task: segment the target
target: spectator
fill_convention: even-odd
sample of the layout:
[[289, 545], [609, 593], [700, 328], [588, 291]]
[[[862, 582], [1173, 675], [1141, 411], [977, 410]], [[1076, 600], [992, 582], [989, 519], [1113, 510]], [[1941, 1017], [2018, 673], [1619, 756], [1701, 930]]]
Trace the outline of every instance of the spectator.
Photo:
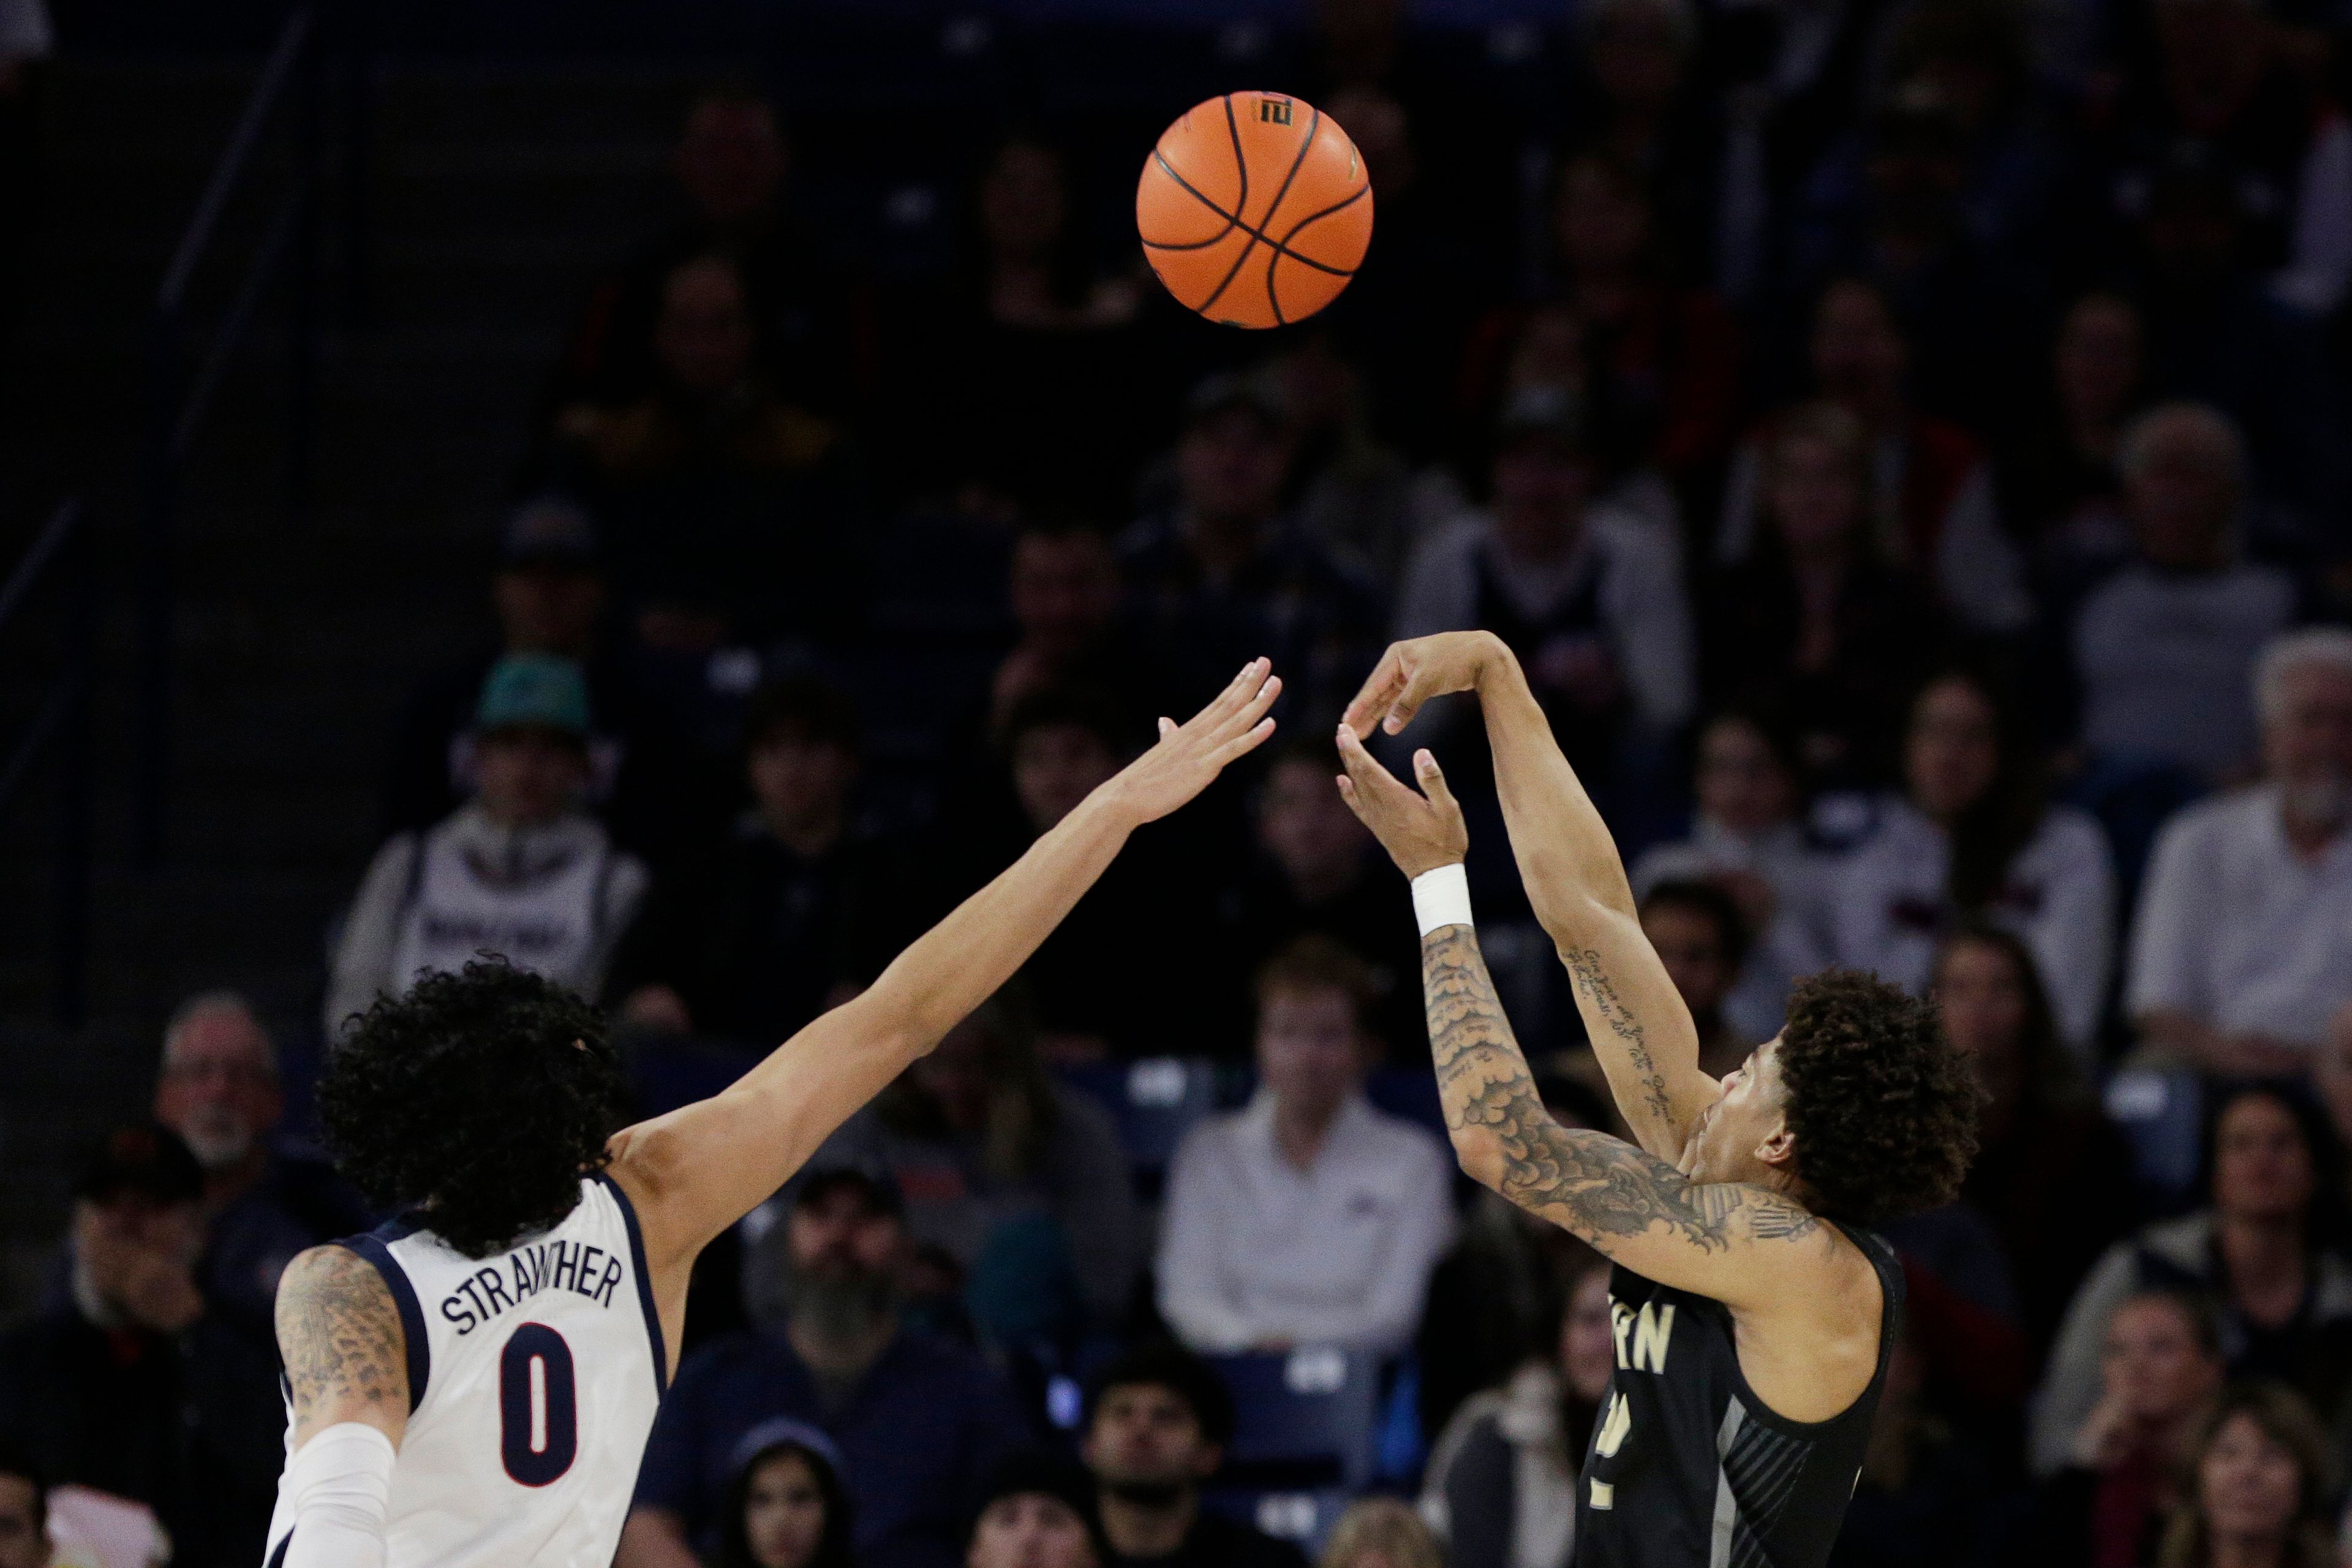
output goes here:
[[840, 1477], [841, 1451], [820, 1429], [785, 1417], [754, 1427], [738, 1447], [740, 1460], [725, 1502], [725, 1529], [714, 1568], [853, 1568], [851, 1506]]
[[2294, 608], [2294, 585], [2283, 572], [2238, 559], [2245, 489], [2245, 456], [2235, 428], [2223, 415], [2202, 405], [2168, 404], [2133, 423], [2119, 454], [2137, 558], [2088, 596], [2079, 611], [2072, 639], [2083, 700], [2082, 742], [2107, 770], [2173, 768], [2210, 782], [2242, 765], [2255, 750], [2256, 722], [2248, 679], [2263, 644], [2287, 626]]
[[2352, 1268], [2330, 1247], [2327, 1217], [2338, 1202], [2333, 1145], [2315, 1112], [2277, 1089], [2249, 1085], [2222, 1095], [2211, 1114], [2209, 1206], [2179, 1219], [2158, 1223], [2110, 1248], [2087, 1278], [2066, 1313], [2037, 1400], [2032, 1436], [2032, 1462], [2044, 1475], [2064, 1465], [2098, 1400], [2100, 1355], [2107, 1323], [2119, 1301], [2150, 1287], [2210, 1293], [2217, 1304], [2222, 1353], [2231, 1376], [2277, 1376], [2304, 1390], [2322, 1410], [2335, 1411], [2352, 1371]]
[[1638, 174], [1655, 219], [1657, 259], [1662, 276], [1688, 279], [1713, 274], [1717, 197], [1721, 187], [1722, 118], [1719, 105], [1694, 89], [1692, 65], [1699, 42], [1698, 16], [1687, 0], [1601, 0], [1582, 13], [1582, 54], [1591, 90], [1562, 95], [1571, 144], [1595, 149], [1620, 167]]
[[217, 991], [194, 995], [177, 1009], [165, 1028], [152, 1114], [188, 1145], [204, 1174], [206, 1241], [196, 1276], [212, 1306], [247, 1329], [264, 1345], [275, 1345], [274, 1308], [278, 1278], [293, 1257], [315, 1244], [367, 1230], [373, 1221], [364, 1205], [320, 1162], [292, 1158], [274, 1143], [284, 1105], [275, 1047], [247, 1000], [236, 992]]
[[968, 1278], [967, 1298], [981, 1331], [995, 1344], [1019, 1349], [1042, 1342], [1066, 1343], [1087, 1323], [1114, 1323], [1128, 1307], [1143, 1258], [1143, 1226], [1115, 1127], [1096, 1102], [1059, 1083], [1038, 1060], [1033, 1021], [1018, 993], [1006, 991], [966, 1019], [827, 1142], [823, 1162], [887, 1173], [907, 1197], [907, 1226], [916, 1244], [941, 1248]]
[[1646, 523], [1591, 503], [1596, 459], [1579, 412], [1555, 397], [1529, 395], [1507, 410], [1496, 435], [1490, 510], [1465, 515], [1417, 550], [1402, 581], [1396, 631], [1401, 639], [1474, 626], [1494, 631], [1517, 653], [1574, 762], [1596, 782], [1620, 770], [1624, 751], [1667, 738], [1688, 719], [1696, 701], [1693, 637], [1675, 550]]
[[2000, 495], [2003, 515], [2055, 586], [2079, 592], [2079, 581], [2123, 561], [2130, 548], [2119, 457], [2126, 430], [2147, 398], [2145, 324], [2139, 309], [2118, 294], [2095, 290], [2079, 297], [2063, 317], [2053, 350], [2047, 405], [2018, 430], [2001, 467]]
[[[1858, 420], [1866, 474], [1867, 530], [1876, 552], [1928, 579], [1955, 621], [1974, 634], [1997, 637], [2021, 631], [2032, 614], [2021, 563], [2002, 527], [1990, 467], [1973, 437], [1960, 426], [1914, 408], [1906, 388], [1910, 351], [1882, 291], [1867, 281], [1848, 278], [1832, 281], [1821, 294], [1812, 321], [1807, 356], [1817, 391]], [[1737, 454], [1727, 483], [1717, 553], [1725, 563], [1745, 561], [1758, 545], [1758, 514], [1766, 501], [1762, 447], [1752, 440]]]
[[1935, 963], [1933, 991], [1947, 1036], [1969, 1059], [1984, 1095], [1979, 1113], [1979, 1151], [1962, 1188], [1962, 1198], [1990, 1221], [2015, 1279], [2022, 1324], [2038, 1354], [2055, 1334], [2062, 1315], [2084, 1275], [2123, 1228], [2131, 1208], [2129, 1151], [2084, 1085], [2090, 1079], [2062, 1045], [2032, 952], [2017, 933], [1990, 925], [1970, 923], [1946, 939]]
[[1564, 1568], [1572, 1561], [1580, 1468], [1615, 1367], [1607, 1263], [1590, 1254], [1571, 1283], [1554, 1341], [1516, 1371], [1506, 1384], [1474, 1396], [1456, 1411], [1434, 1447], [1424, 1475], [1422, 1510], [1445, 1536], [1449, 1568]]
[[1108, 1568], [1113, 1554], [1102, 1530], [1090, 1476], [1060, 1455], [1035, 1451], [1011, 1458], [991, 1478], [971, 1533], [964, 1568]]
[[1151, 700], [1145, 658], [1118, 617], [1121, 586], [1118, 559], [1107, 537], [1092, 528], [1063, 521], [1032, 521], [1023, 526], [1013, 543], [1007, 596], [1018, 638], [996, 668], [989, 688], [988, 732], [997, 740], [1021, 701], [1043, 691], [1082, 686], [1106, 690], [1130, 721], [1158, 717], [1145, 711]]
[[1276, 953], [1310, 931], [1338, 942], [1366, 965], [1373, 987], [1372, 1017], [1390, 1064], [1416, 1067], [1427, 1059], [1427, 1033], [1420, 992], [1420, 952], [1409, 910], [1410, 895], [1372, 860], [1373, 841], [1333, 788], [1339, 761], [1330, 744], [1300, 740], [1282, 746], [1270, 760], [1258, 795], [1255, 822], [1257, 855], [1238, 896], [1233, 948], [1250, 954]]
[[47, 1490], [37, 1468], [28, 1459], [9, 1450], [0, 1450], [0, 1568], [51, 1568], [53, 1552], [47, 1533]]
[[69, 1287], [31, 1319], [0, 1337], [0, 1443], [16, 1447], [51, 1484], [90, 1488], [150, 1509], [172, 1541], [174, 1568], [226, 1568], [259, 1562], [284, 1454], [285, 1412], [278, 1393], [275, 1349], [209, 1309], [195, 1275], [204, 1242], [203, 1173], [185, 1146], [168, 1129], [133, 1125], [110, 1132], [76, 1184], [69, 1245]]
[[1985, 682], [1956, 672], [1927, 682], [1914, 701], [1903, 753], [1904, 791], [1875, 802], [1870, 822], [1823, 872], [1821, 923], [1828, 952], [1838, 965], [1875, 972], [1920, 995], [1927, 991], [1940, 937], [1963, 921], [1985, 921], [2016, 931], [2024, 940], [2047, 984], [2062, 1040], [2086, 1068], [2095, 1060], [2095, 1036], [2112, 967], [2116, 893], [2108, 851], [2097, 823], [2080, 811], [2044, 803], [2025, 743]]
[[2266, 1074], [2299, 1071], [2326, 1031], [2328, 1018], [2352, 994], [2352, 632], [2321, 627], [2275, 638], [2262, 653], [2253, 684], [2262, 721], [2265, 781], [2193, 807], [2168, 825], [2159, 841], [2136, 923], [2126, 1007], [2146, 1043], [2157, 1050], [2217, 1072]]
[[1173, 510], [1143, 518], [1121, 542], [1129, 611], [1160, 668], [1160, 711], [1191, 713], [1252, 657], [1267, 657], [1286, 684], [1277, 712], [1281, 721], [1305, 734], [1333, 724], [1376, 655], [1381, 615], [1370, 581], [1285, 518], [1280, 504], [1292, 458], [1286, 437], [1286, 411], [1273, 388], [1262, 380], [1219, 374], [1202, 383], [1188, 400], [1175, 456], [1177, 495]]
[[1795, 732], [1807, 783], [1876, 779], [1902, 720], [1902, 706], [1936, 659], [1942, 641], [1939, 614], [1925, 584], [1911, 571], [1883, 562], [1869, 533], [1873, 475], [1863, 425], [1839, 405], [1818, 402], [1784, 413], [1758, 448], [1757, 489], [1768, 527], [1749, 558], [1717, 570], [1708, 584], [1699, 622], [1709, 631], [1704, 685], [1715, 701], [1779, 713]]
[[[1837, 1568], [1955, 1568], [2000, 1562], [2002, 1514], [1996, 1480], [1975, 1445], [1936, 1411], [1928, 1396], [1929, 1369], [1918, 1346], [1899, 1336], [1888, 1352], [1885, 1381], [1853, 1497], [1830, 1561]], [[2069, 1568], [2091, 1568], [2081, 1559]]]
[[677, 598], [721, 609], [755, 641], [780, 637], [837, 638], [855, 622], [858, 595], [843, 525], [851, 504], [844, 432], [835, 423], [780, 395], [761, 368], [758, 322], [739, 262], [725, 253], [709, 252], [677, 261], [663, 278], [654, 333], [656, 377], [649, 392], [622, 403], [576, 402], [557, 413], [554, 473], [591, 495], [606, 522], [614, 573], [641, 605]]
[[1778, 726], [1754, 714], [1729, 710], [1710, 720], [1699, 731], [1695, 794], [1698, 804], [1686, 839], [1652, 847], [1634, 862], [1631, 881], [1638, 899], [1671, 881], [1703, 881], [1720, 889], [1733, 900], [1747, 934], [1746, 957], [1722, 1003], [1728, 1032], [1755, 1042], [1779, 1032], [1789, 990], [1796, 978], [1820, 966], [1816, 941], [1807, 922], [1816, 905], [1822, 858], [1800, 825], [1800, 765], [1790, 740]]
[[383, 836], [429, 828], [472, 798], [479, 783], [475, 718], [485, 680], [500, 658], [516, 654], [551, 655], [578, 661], [588, 684], [591, 711], [589, 800], [627, 847], [659, 857], [678, 845], [682, 822], [702, 816], [713, 786], [686, 733], [660, 706], [647, 701], [627, 659], [607, 633], [608, 590], [593, 523], [576, 501], [543, 494], [519, 504], [504, 523], [489, 593], [499, 628], [499, 643], [429, 677], [410, 694], [397, 721], [384, 781]]
[[1669, 880], [1654, 886], [1639, 903], [1641, 927], [1667, 971], [1698, 1032], [1701, 1069], [1719, 1079], [1737, 1068], [1758, 1042], [1745, 1038], [1726, 1021], [1725, 1004], [1732, 984], [1744, 966], [1749, 943], [1745, 921], [1729, 894], [1711, 882]]
[[383, 994], [400, 995], [425, 969], [453, 971], [486, 950], [593, 997], [601, 987], [608, 958], [646, 891], [649, 875], [641, 861], [614, 847], [607, 831], [582, 805], [590, 775], [588, 691], [579, 665], [551, 654], [517, 654], [500, 658], [483, 685], [476, 718], [478, 788], [473, 800], [428, 831], [397, 833], [375, 854], [351, 908], [334, 954], [324, 1021], [330, 1041], [340, 1035], [343, 1023]]
[[1407, 1503], [1394, 1498], [1367, 1497], [1350, 1503], [1337, 1521], [1318, 1559], [1318, 1568], [1446, 1568], [1445, 1554], [1430, 1529]]
[[814, 1426], [840, 1450], [842, 1479], [853, 1505], [856, 1556], [862, 1568], [945, 1568], [958, 1561], [964, 1519], [990, 1467], [1021, 1441], [1026, 1424], [1007, 1390], [976, 1355], [958, 1346], [900, 1328], [895, 1315], [908, 1239], [896, 1187], [852, 1170], [835, 1167], [803, 1178], [782, 1220], [783, 1266], [746, 1281], [756, 1318], [767, 1299], [782, 1293], [782, 1321], [715, 1342], [687, 1357], [655, 1423], [616, 1568], [690, 1568], [694, 1552], [713, 1551], [727, 1526], [723, 1500], [740, 1447], [763, 1423], [782, 1418]]
[[[1227, 985], [1213, 942], [1214, 912], [1199, 818], [1154, 828], [1138, 837], [1024, 966], [1020, 978], [1035, 1011], [1040, 1047], [1049, 1061], [1070, 1061], [1214, 1051], [1223, 1046], [1208, 1033]], [[1117, 770], [1130, 752], [1134, 730], [1112, 701], [1090, 688], [1043, 689], [1018, 701], [1005, 721], [999, 749], [1004, 773], [940, 831], [941, 907], [994, 876]], [[1203, 976], [1202, 984], [1170, 991], [1165, 978], [1172, 973]], [[1157, 998], [1149, 1009], [1133, 1005], [1144, 994]]]
[[1132, 1350], [1096, 1373], [1080, 1440], [1080, 1454], [1096, 1484], [1101, 1521], [1111, 1549], [1108, 1568], [1305, 1568], [1298, 1549], [1200, 1507], [1200, 1488], [1217, 1469], [1234, 1432], [1231, 1397], [1210, 1367], [1173, 1345]]
[[2036, 1502], [2034, 1531], [2041, 1560], [2052, 1564], [2129, 1565], [2149, 1562], [2179, 1499], [2179, 1490], [2207, 1406], [2222, 1384], [2224, 1369], [2212, 1312], [2201, 1297], [2152, 1289], [2128, 1297], [2116, 1306], [2106, 1324], [2101, 1366], [2102, 1395], [2082, 1426], [2064, 1467], [2044, 1483]]
[[761, 338], [793, 395], [836, 403], [864, 389], [872, 374], [852, 347], [870, 314], [870, 303], [846, 287], [814, 237], [794, 219], [789, 199], [793, 151], [766, 98], [739, 87], [723, 87], [699, 96], [689, 109], [669, 164], [683, 207], [677, 218], [596, 288], [566, 347], [553, 400], [559, 407], [581, 400], [613, 405], [641, 397], [656, 381], [656, 327], [664, 279], [677, 261], [719, 249], [738, 258]]
[[1245, 1110], [1211, 1119], [1187, 1134], [1171, 1164], [1158, 1271], [1160, 1310], [1180, 1337], [1197, 1350], [1218, 1352], [1289, 1344], [1338, 1344], [1391, 1353], [1407, 1344], [1420, 1318], [1430, 1271], [1452, 1239], [1451, 1168], [1430, 1132], [1373, 1109], [1361, 1092], [1369, 1055], [1364, 1016], [1370, 987], [1361, 963], [1328, 940], [1308, 935], [1270, 961], [1257, 981], [1257, 1093]]
[[657, 1031], [694, 1033], [763, 1052], [871, 980], [902, 944], [908, 879], [892, 845], [857, 822], [854, 799], [862, 754], [856, 714], [837, 692], [804, 679], [784, 679], [763, 685], [752, 697], [744, 725], [745, 769], [753, 803], [725, 843], [672, 876], [659, 878], [615, 952], [607, 991], [620, 999], [623, 1018]]
[[[1299, 342], [1269, 360], [1265, 368], [1287, 415], [1294, 448], [1298, 526], [1334, 552], [1367, 563], [1381, 583], [1394, 582], [1411, 550], [1437, 525], [1460, 509], [1460, 491], [1450, 469], [1437, 463], [1420, 468], [1379, 437], [1371, 426], [1364, 376], [1330, 331], [1309, 328]], [[1434, 439], [1446, 429], [1442, 417], [1433, 416], [1420, 422]], [[1449, 337], [1443, 351], [1451, 357], [1456, 346]], [[1435, 389], [1424, 384], [1415, 390], [1426, 397]], [[1378, 165], [1368, 164], [1377, 183]]]
[[951, 493], [972, 485], [1020, 501], [1100, 508], [1125, 500], [1141, 450], [1146, 387], [1136, 323], [1143, 297], [1133, 271], [1108, 274], [1097, 268], [1064, 152], [1031, 133], [1015, 132], [986, 153], [971, 203], [971, 254], [965, 274], [929, 298], [900, 298], [884, 320], [892, 426], [906, 441], [891, 464], [910, 482]]
[[2272, 1382], [2260, 1382], [2225, 1393], [2190, 1458], [2191, 1490], [2168, 1526], [2159, 1559], [2162, 1568], [2324, 1568], [2334, 1559], [2326, 1510], [2333, 1483], [2326, 1436], [2309, 1407], [2293, 1388]]

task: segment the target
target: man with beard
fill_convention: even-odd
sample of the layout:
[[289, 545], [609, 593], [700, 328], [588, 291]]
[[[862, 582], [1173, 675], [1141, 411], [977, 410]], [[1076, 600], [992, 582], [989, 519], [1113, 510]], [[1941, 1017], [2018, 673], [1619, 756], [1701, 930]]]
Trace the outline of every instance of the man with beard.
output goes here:
[[1113, 1551], [1108, 1568], [1303, 1568], [1305, 1559], [1297, 1548], [1200, 1507], [1200, 1487], [1218, 1468], [1234, 1421], [1229, 1395], [1208, 1365], [1172, 1344], [1142, 1347], [1112, 1363], [1096, 1377], [1080, 1455], [1097, 1482], [1103, 1527]]
[[2254, 680], [2265, 773], [2262, 782], [2200, 804], [2175, 816], [2158, 838], [2137, 921], [2124, 1006], [2147, 1045], [2211, 1072], [2238, 1077], [2273, 1077], [2304, 1071], [2326, 1037], [2329, 1017], [2352, 1000], [2352, 631], [2316, 626], [2274, 637], [2259, 658]]
[[785, 1217], [786, 1311], [781, 1322], [713, 1342], [684, 1361], [653, 1429], [614, 1568], [695, 1568], [695, 1550], [715, 1551], [735, 1449], [755, 1426], [781, 1416], [803, 1420], [824, 1431], [841, 1449], [843, 1479], [854, 1503], [856, 1548], [863, 1568], [949, 1568], [961, 1561], [964, 1529], [988, 1475], [1028, 1437], [1029, 1425], [1006, 1388], [975, 1354], [959, 1345], [901, 1328], [897, 1318], [899, 1276], [908, 1247], [896, 1186], [854, 1169], [835, 1168], [804, 1178]]
[[273, 1345], [272, 1306], [279, 1275], [297, 1254], [325, 1240], [366, 1229], [373, 1222], [363, 1204], [320, 1162], [287, 1157], [273, 1139], [284, 1109], [274, 1044], [243, 994], [226, 990], [203, 993], [182, 1004], [166, 1027], [153, 1107], [155, 1119], [184, 1141], [203, 1172], [206, 1244], [196, 1271], [199, 1284], [217, 1310]]

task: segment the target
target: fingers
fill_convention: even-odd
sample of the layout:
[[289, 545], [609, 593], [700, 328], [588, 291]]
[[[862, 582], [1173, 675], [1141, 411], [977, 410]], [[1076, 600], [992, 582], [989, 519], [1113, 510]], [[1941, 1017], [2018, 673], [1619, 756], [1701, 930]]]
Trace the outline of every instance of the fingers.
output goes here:
[[1341, 725], [1337, 735], [1338, 747], [1348, 776], [1356, 790], [1380, 794], [1391, 792], [1410, 797], [1412, 793], [1367, 751], [1351, 728]]
[[1453, 796], [1440, 767], [1431, 752], [1424, 748], [1416, 752], [1413, 758], [1414, 772], [1424, 795], [1444, 814], [1458, 816], [1461, 809]]
[[1221, 769], [1237, 758], [1255, 749], [1275, 732], [1276, 726], [1273, 718], [1264, 718], [1241, 735], [1222, 744], [1211, 754], [1213, 765]]
[[1247, 727], [1262, 715], [1274, 699], [1266, 695], [1265, 687], [1272, 683], [1269, 660], [1259, 657], [1245, 664], [1230, 683], [1183, 728], [1200, 727], [1204, 733]]
[[1163, 715], [1158, 719], [1158, 735], [1163, 741], [1177, 732], [1180, 728], [1171, 718]]
[[1346, 710], [1341, 721], [1360, 736], [1368, 733], [1383, 718], [1402, 681], [1401, 644], [1391, 644]]

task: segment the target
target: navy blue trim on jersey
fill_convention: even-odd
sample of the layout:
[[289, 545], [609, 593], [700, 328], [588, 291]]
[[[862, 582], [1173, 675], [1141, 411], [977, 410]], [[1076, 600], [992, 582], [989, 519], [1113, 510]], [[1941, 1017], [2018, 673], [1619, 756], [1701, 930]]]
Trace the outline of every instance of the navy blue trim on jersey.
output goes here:
[[624, 1218], [628, 1237], [633, 1268], [652, 1353], [657, 1396], [666, 1395], [668, 1384], [668, 1370], [665, 1340], [651, 1284], [640, 1226], [631, 1200], [618, 1184], [607, 1174], [600, 1172], [595, 1178], [613, 1196]]
[[266, 1568], [281, 1568], [289, 1550], [293, 1533], [290, 1528], [288, 1534], [280, 1540], [267, 1560]]
[[389, 1252], [387, 1242], [404, 1237], [416, 1227], [397, 1220], [365, 1235], [345, 1238], [337, 1243], [369, 1262], [383, 1278], [398, 1310], [405, 1342], [411, 1415], [419, 1408], [429, 1381], [430, 1352], [425, 1319], [415, 1292], [405, 1272]]

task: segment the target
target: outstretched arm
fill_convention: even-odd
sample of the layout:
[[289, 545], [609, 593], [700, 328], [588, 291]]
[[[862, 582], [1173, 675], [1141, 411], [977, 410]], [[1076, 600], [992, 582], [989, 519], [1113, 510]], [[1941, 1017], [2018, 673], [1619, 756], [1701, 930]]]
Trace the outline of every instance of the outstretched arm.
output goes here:
[[1636, 905], [1612, 836], [1563, 754], [1511, 651], [1490, 633], [1448, 633], [1392, 645], [1347, 712], [1342, 746], [1379, 727], [1398, 733], [1431, 697], [1475, 689], [1484, 710], [1499, 796], [1517, 863], [1532, 908], [1570, 974], [1579, 1007], [1622, 1114], [1645, 1151], [1677, 1160], [1701, 1112], [1721, 1096], [1719, 1085], [1698, 1067], [1698, 1038], [1690, 1014], [1640, 926]]
[[[1694, 1183], [1667, 1162], [1601, 1132], [1561, 1127], [1545, 1111], [1468, 923], [1434, 924], [1422, 939], [1425, 1002], [1434, 1066], [1450, 1136], [1463, 1170], [1522, 1208], [1559, 1225], [1651, 1279], [1712, 1296], [1737, 1308], [1760, 1301], [1829, 1244], [1811, 1215], [1761, 1187]], [[1412, 790], [1389, 774], [1342, 729], [1343, 795], [1409, 878], [1461, 863], [1467, 837], [1458, 807], [1427, 752], [1414, 757], [1422, 791]]]
[[404, 1331], [389, 1289], [373, 1266], [344, 1247], [326, 1244], [298, 1255], [282, 1274], [275, 1301], [275, 1321], [294, 1426], [280, 1489], [291, 1521], [287, 1533], [271, 1542], [271, 1561], [290, 1568], [383, 1568], [385, 1556], [384, 1528], [391, 1478], [411, 1406]]
[[1203, 712], [1181, 727], [1163, 718], [1160, 742], [1094, 792], [1005, 871], [909, 947], [861, 995], [813, 1021], [724, 1092], [618, 1132], [611, 1144], [613, 1173], [636, 1206], [658, 1294], [670, 1283], [682, 1293], [685, 1272], [704, 1245], [778, 1189], [838, 1126], [1012, 976], [1108, 867], [1134, 830], [1192, 800], [1230, 763], [1260, 744], [1274, 729], [1265, 716], [1282, 684], [1260, 659], [1246, 667]]

